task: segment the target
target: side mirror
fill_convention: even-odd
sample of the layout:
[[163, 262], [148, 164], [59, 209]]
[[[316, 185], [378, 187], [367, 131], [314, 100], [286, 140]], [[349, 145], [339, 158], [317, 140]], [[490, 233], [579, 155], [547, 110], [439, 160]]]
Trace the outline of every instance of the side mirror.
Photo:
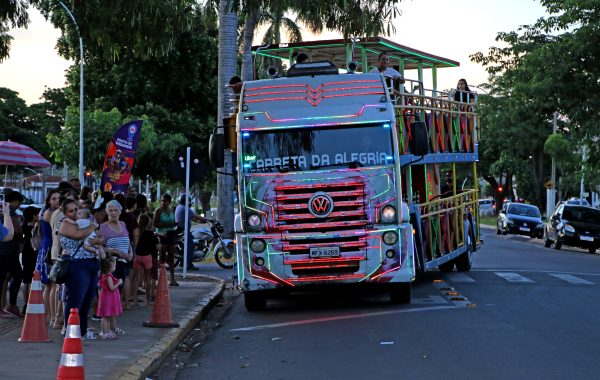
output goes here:
[[223, 134], [212, 133], [209, 139], [209, 158], [211, 166], [215, 168], [222, 168], [224, 165], [224, 149], [225, 140]]
[[411, 123], [410, 127], [411, 129], [412, 140], [410, 144], [410, 149], [412, 154], [417, 156], [421, 156], [425, 155], [429, 153], [429, 143], [428, 139], [427, 130], [424, 122], [420, 121], [416, 121]]

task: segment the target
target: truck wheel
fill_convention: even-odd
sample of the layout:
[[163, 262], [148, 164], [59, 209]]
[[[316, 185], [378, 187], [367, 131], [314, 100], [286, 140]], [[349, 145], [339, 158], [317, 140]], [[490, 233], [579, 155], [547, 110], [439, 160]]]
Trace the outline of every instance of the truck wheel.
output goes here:
[[472, 251], [471, 234], [467, 235], [467, 240], [466, 244], [467, 250], [462, 254], [455, 259], [456, 270], [462, 272], [471, 270], [472, 264]]
[[455, 264], [453, 260], [452, 260], [445, 263], [439, 265], [438, 267], [441, 272], [452, 272], [454, 268], [454, 264]]
[[244, 292], [244, 302], [246, 309], [250, 312], [259, 311], [263, 310], [266, 306], [266, 297], [262, 294], [255, 292]]
[[392, 303], [397, 304], [406, 304], [410, 303], [411, 299], [411, 283], [399, 283], [394, 285], [394, 286], [390, 291], [390, 299]]

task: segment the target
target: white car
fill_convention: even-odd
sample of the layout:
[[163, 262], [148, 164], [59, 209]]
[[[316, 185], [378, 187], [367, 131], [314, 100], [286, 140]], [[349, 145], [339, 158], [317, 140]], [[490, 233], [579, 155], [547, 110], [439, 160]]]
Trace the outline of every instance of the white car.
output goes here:
[[480, 199], [479, 202], [479, 215], [482, 216], [493, 216], [495, 213], [495, 201], [491, 199]]

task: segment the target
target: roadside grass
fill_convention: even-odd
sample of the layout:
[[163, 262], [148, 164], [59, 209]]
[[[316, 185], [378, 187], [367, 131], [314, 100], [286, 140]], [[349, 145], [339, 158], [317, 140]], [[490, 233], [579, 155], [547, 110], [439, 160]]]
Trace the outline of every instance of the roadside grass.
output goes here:
[[495, 227], [496, 225], [497, 220], [497, 216], [493, 215], [495, 216], [480, 216], [480, 224], [483, 224]]

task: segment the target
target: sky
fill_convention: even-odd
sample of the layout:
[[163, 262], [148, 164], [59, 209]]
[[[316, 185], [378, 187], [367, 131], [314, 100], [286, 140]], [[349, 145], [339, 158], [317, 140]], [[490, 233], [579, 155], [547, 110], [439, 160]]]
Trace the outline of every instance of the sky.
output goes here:
[[[400, 4], [402, 15], [395, 20], [396, 34], [387, 37], [403, 45], [460, 62], [460, 67], [438, 70], [438, 89], [446, 89], [455, 88], [458, 78], [466, 78], [469, 84], [477, 85], [487, 82], [487, 74], [481, 66], [470, 62], [469, 55], [481, 51], [486, 52], [490, 46], [499, 46], [495, 40], [497, 33], [516, 30], [519, 26], [533, 23], [540, 17], [545, 16], [545, 10], [538, 1], [528, 0], [403, 0]], [[31, 8], [30, 15], [32, 22], [27, 29], [14, 29], [10, 32], [14, 39], [11, 44], [10, 57], [0, 64], [0, 86], [9, 88], [17, 92], [29, 104], [38, 103], [45, 87], [56, 88], [65, 87], [65, 71], [71, 63], [58, 56], [55, 46], [60, 33], [35, 10]], [[338, 37], [331, 33], [325, 33], [318, 38]], [[308, 40], [309, 33], [304, 33], [304, 39]], [[424, 87], [430, 87], [426, 79]]]

